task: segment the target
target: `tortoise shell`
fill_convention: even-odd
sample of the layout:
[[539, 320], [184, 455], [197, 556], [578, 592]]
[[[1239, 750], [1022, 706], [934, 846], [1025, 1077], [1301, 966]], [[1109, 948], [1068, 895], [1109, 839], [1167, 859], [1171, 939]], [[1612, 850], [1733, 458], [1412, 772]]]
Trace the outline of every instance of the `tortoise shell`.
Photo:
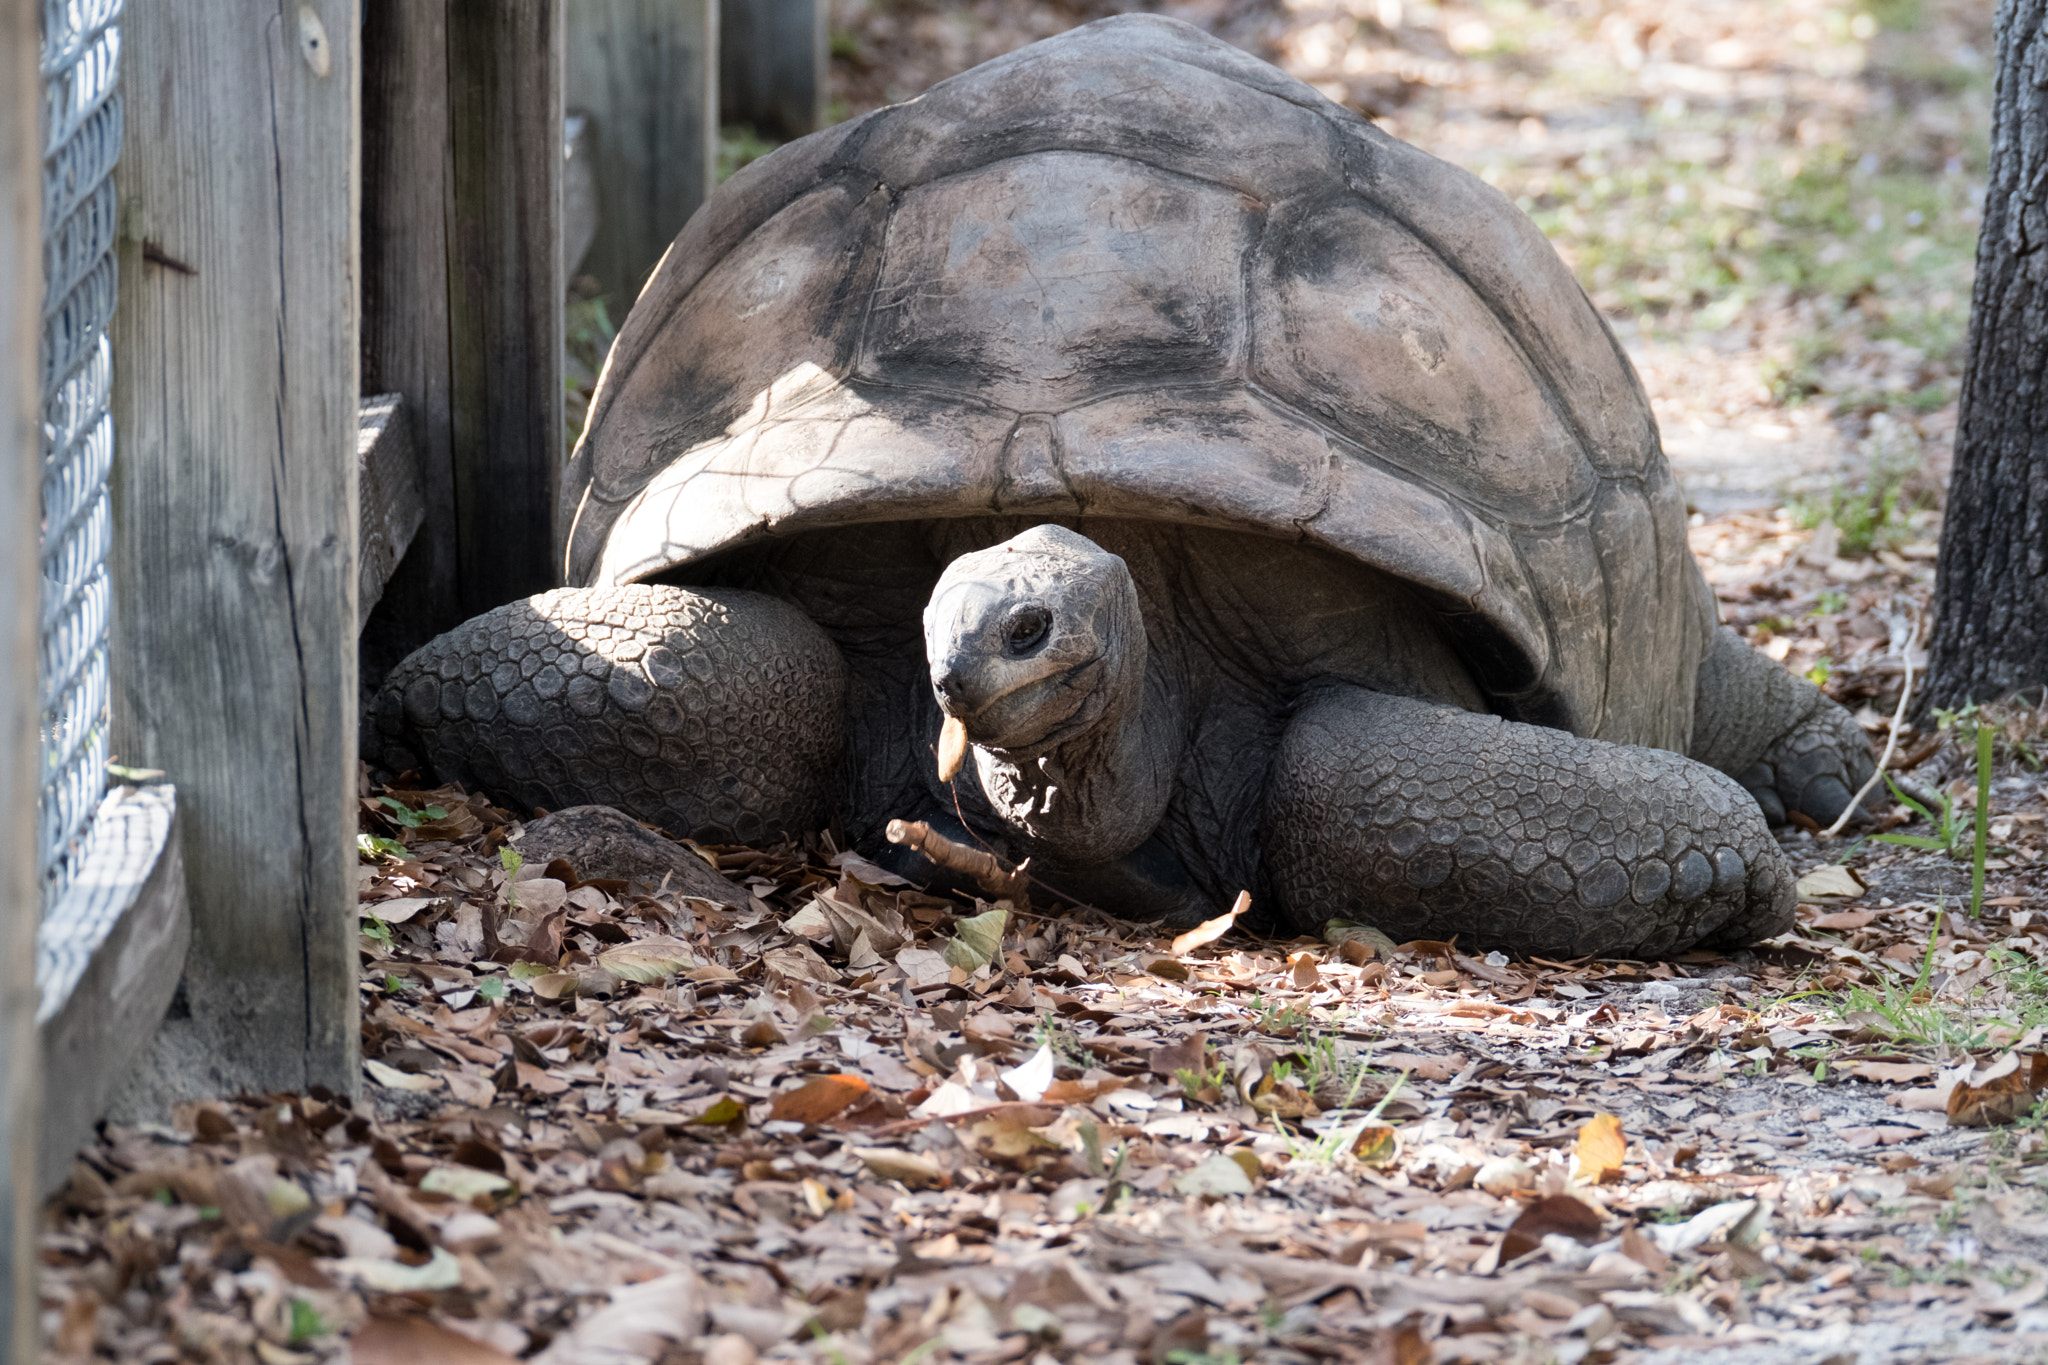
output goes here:
[[1152, 15], [1103, 20], [986, 63], [911, 100], [796, 141], [740, 171], [692, 217], [636, 303], [615, 344], [564, 486], [565, 579], [576, 586], [641, 582], [759, 538], [863, 522], [1008, 514], [1155, 519], [1259, 532], [1349, 555], [1416, 585], [1499, 714], [1609, 740], [1683, 750], [1691, 732], [1694, 675], [1714, 621], [1713, 600], [1687, 548], [1684, 508], [1642, 387], [1614, 336], [1540, 232], [1499, 193], [1193, 26]]

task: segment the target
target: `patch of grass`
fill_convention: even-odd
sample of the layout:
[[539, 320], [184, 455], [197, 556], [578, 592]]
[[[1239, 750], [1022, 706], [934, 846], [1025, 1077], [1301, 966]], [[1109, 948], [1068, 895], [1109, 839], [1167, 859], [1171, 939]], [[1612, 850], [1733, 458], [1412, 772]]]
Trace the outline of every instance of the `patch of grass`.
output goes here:
[[[1881, 451], [1861, 479], [1834, 485], [1823, 494], [1796, 494], [1787, 499], [1787, 509], [1800, 527], [1812, 530], [1831, 522], [1838, 532], [1838, 556], [1848, 559], [1865, 558], [1879, 550], [1895, 550], [1920, 536], [1912, 516], [1936, 502], [1935, 490], [1923, 486], [1922, 466], [1916, 455]], [[1837, 598], [1846, 607], [1846, 596], [1826, 594]]]
[[396, 840], [383, 836], [360, 832], [357, 837], [358, 854], [364, 859], [374, 862], [385, 859], [402, 859], [406, 852], [404, 845]]
[[1884, 778], [1894, 797], [1917, 813], [1935, 831], [1930, 837], [1887, 833], [1873, 836], [1878, 841], [1946, 854], [1960, 859], [1966, 838], [1972, 871], [1971, 917], [1981, 916], [1988, 851], [1988, 834], [1991, 800], [1990, 790], [1996, 732], [1993, 726], [1979, 722], [1975, 727], [1975, 752], [1973, 759], [1976, 805], [1966, 823], [1955, 800], [1944, 790], [1935, 792], [1938, 811], [1908, 795], [1887, 772]]
[[741, 125], [727, 125], [720, 128], [717, 146], [716, 179], [721, 184], [740, 169], [782, 145], [779, 141], [764, 136], [751, 126]]
[[1945, 731], [1970, 723], [1993, 730], [1994, 756], [2019, 763], [2038, 773], [2048, 764], [2048, 696], [2033, 700], [2018, 695], [2001, 702], [1985, 704], [1970, 703], [1956, 710], [1936, 709], [1933, 713], [1939, 729]]
[[[1313, 1144], [1304, 1145], [1296, 1142], [1283, 1123], [1275, 1118], [1275, 1128], [1288, 1140], [1291, 1159], [1328, 1166], [1355, 1149], [1366, 1130], [1380, 1124], [1384, 1112], [1405, 1085], [1409, 1073], [1401, 1071], [1371, 1109], [1350, 1123], [1332, 1127]], [[1339, 1111], [1348, 1113], [1372, 1073], [1362, 1068], [1352, 1081], [1350, 1089]]]
[[1862, 1013], [1878, 1016], [1894, 1040], [1937, 1049], [1951, 1056], [1988, 1047], [1993, 1028], [2004, 1028], [2019, 1034], [2048, 1021], [2048, 968], [2016, 952], [1995, 948], [1986, 952], [1995, 969], [1994, 978], [2005, 997], [1996, 1012], [1984, 1007], [1982, 987], [1968, 1000], [1940, 997], [1930, 990], [1942, 918], [1939, 911], [1916, 975], [1910, 983], [1888, 978], [1881, 989], [1853, 987], [1830, 1000], [1831, 1007], [1843, 1019]]
[[1048, 1014], [1041, 1017], [1034, 1033], [1039, 1043], [1049, 1049], [1059, 1064], [1085, 1069], [1090, 1063], [1090, 1055], [1070, 1029], [1054, 1015]]
[[1930, 806], [1908, 794], [1887, 771], [1884, 779], [1895, 800], [1911, 809], [1933, 832], [1928, 835], [1911, 835], [1888, 832], [1872, 836], [1874, 841], [1959, 857], [1970, 830], [1961, 813], [1959, 805], [1946, 791], [1937, 790], [1934, 794], [1934, 805]]
[[332, 1330], [316, 1307], [305, 1299], [294, 1298], [289, 1301], [288, 1345], [299, 1346], [315, 1338], [329, 1335]]
[[1276, 1004], [1255, 994], [1253, 1005], [1261, 1032], [1276, 1033], [1291, 1029], [1299, 1029], [1313, 1022], [1313, 1015], [1306, 1006]]

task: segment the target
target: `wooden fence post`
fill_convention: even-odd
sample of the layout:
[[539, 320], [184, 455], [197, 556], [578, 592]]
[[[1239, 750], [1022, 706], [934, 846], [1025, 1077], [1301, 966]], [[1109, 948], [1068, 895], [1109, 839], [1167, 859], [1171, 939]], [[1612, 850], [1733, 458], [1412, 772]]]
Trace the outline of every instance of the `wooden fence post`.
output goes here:
[[597, 236], [583, 267], [601, 283], [615, 321], [620, 320], [681, 228], [709, 192], [715, 182], [718, 118], [719, 0], [579, 0], [568, 27], [567, 102], [592, 115], [599, 208]]
[[114, 473], [114, 748], [126, 763], [165, 769], [180, 790], [193, 936], [182, 994], [117, 1108], [135, 1114], [184, 1096], [325, 1086], [351, 1094], [359, 1088], [355, 893], [355, 720], [358, 179], [356, 157], [360, 43], [356, 0], [129, 1], [122, 34], [127, 143], [116, 175], [122, 205], [114, 410], [120, 454]]
[[450, 322], [452, 437], [460, 601], [464, 618], [553, 586], [560, 575], [553, 551], [555, 504], [566, 445], [562, 414], [565, 281], [560, 257], [561, 191], [564, 164], [563, 63], [565, 0], [448, 0], [448, 97], [451, 114]]
[[791, 140], [823, 127], [827, 119], [829, 58], [827, 0], [724, 0], [720, 18], [720, 101], [722, 117], [729, 122], [751, 124], [772, 135]]
[[0, 766], [0, 1138], [9, 1156], [0, 1175], [0, 1350], [8, 1361], [33, 1361], [38, 1337], [35, 1174], [37, 1120], [35, 942], [41, 911], [37, 823], [38, 775], [41, 769], [38, 724], [40, 435], [38, 365], [41, 307], [38, 7], [34, 0], [0, 0], [0, 519]]
[[360, 662], [365, 685], [372, 686], [408, 652], [463, 619], [458, 584], [449, 343], [449, 217], [451, 197], [446, 0], [363, 0], [362, 241], [361, 385], [363, 394], [398, 393], [405, 399], [398, 418], [409, 425], [422, 476], [424, 521], [363, 628]]
[[471, 615], [555, 584], [554, 503], [567, 439], [563, 423], [561, 222], [564, 0], [364, 0], [364, 391], [401, 394], [424, 476], [425, 520], [364, 629], [361, 663], [371, 684], [408, 651]]

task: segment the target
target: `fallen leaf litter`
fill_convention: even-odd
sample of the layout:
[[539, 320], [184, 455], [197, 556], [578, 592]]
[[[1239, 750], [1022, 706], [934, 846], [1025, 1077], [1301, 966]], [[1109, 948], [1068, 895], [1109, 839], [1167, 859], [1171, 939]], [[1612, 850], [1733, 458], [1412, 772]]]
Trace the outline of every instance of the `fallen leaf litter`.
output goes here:
[[[1981, 921], [1954, 912], [1968, 869], [1925, 850], [1785, 836], [1807, 892], [1798, 930], [1753, 951], [1644, 962], [1525, 962], [1341, 926], [1320, 942], [1249, 939], [1229, 913], [1172, 943], [1089, 912], [925, 895], [822, 838], [806, 848], [700, 848], [608, 826], [598, 854], [638, 870], [621, 878], [517, 853], [568, 836], [455, 789], [366, 792], [363, 828], [404, 848], [362, 869], [365, 1099], [353, 1107], [330, 1095], [245, 1097], [186, 1107], [169, 1128], [108, 1129], [54, 1209], [43, 1249], [53, 1359], [355, 1361], [1015, 1360], [1485, 1360], [1822, 1345], [1881, 1328], [1940, 1355], [2048, 1342], [2038, 1238], [2048, 1234], [2035, 1095], [2048, 1081], [2041, 970], [2039, 783], [2021, 768], [2000, 776], [2001, 862]], [[1882, 657], [1830, 680], [1843, 693], [1883, 686]], [[1763, 584], [1794, 585], [1809, 571], [1789, 549]], [[1954, 762], [1943, 743], [1912, 774], [1936, 783]], [[1885, 588], [1924, 595], [1924, 575]]]

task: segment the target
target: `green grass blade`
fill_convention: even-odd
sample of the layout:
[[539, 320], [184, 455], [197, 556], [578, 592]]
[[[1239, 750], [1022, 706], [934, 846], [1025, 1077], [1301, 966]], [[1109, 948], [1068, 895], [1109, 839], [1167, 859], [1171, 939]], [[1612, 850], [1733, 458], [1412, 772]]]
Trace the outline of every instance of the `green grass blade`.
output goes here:
[[1883, 775], [1886, 784], [1897, 801], [1912, 810], [1931, 827], [1939, 829], [1941, 822], [1927, 806], [1907, 794], [1890, 772], [1886, 771]]
[[1874, 841], [1933, 851], [1945, 851], [1947, 846], [1943, 840], [1936, 838], [1887, 833], [1871, 836]]
[[1938, 898], [1937, 908], [1918, 976], [1908, 997], [1909, 1003], [1925, 989], [1932, 976], [1938, 941], [1945, 915], [1945, 898]]

